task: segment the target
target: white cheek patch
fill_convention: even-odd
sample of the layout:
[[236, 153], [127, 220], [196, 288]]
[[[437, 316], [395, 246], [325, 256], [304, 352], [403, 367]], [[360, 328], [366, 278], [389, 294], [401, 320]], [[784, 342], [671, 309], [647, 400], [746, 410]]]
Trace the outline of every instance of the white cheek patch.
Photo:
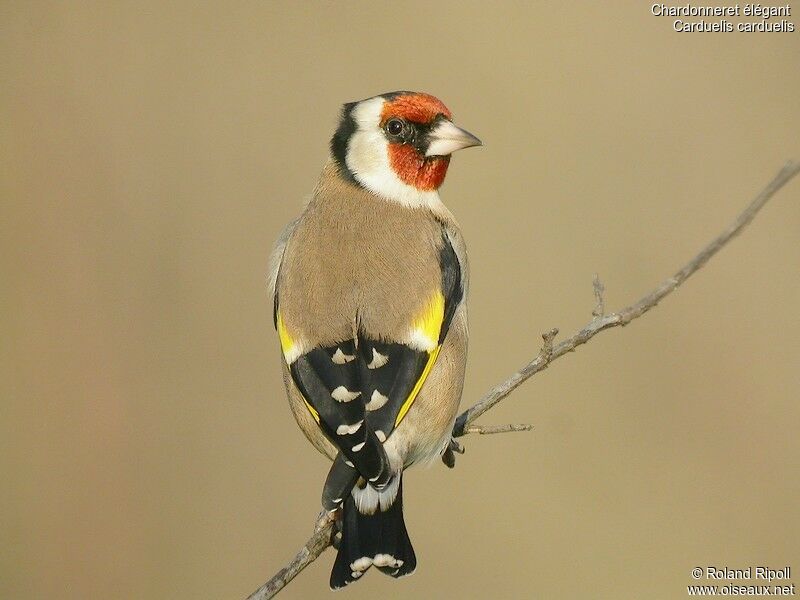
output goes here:
[[360, 184], [374, 193], [389, 200], [393, 200], [410, 207], [423, 206], [433, 207], [442, 204], [436, 191], [422, 191], [402, 181], [393, 170], [389, 162], [388, 143], [380, 126], [381, 116], [385, 100], [379, 96], [362, 102], [353, 110], [352, 116], [356, 124], [356, 130], [350, 137], [346, 157], [346, 165]]

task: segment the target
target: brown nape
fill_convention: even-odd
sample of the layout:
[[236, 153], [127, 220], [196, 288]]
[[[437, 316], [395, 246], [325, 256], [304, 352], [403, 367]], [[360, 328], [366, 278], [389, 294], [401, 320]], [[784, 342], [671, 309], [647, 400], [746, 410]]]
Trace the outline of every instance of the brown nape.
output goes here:
[[415, 147], [407, 144], [390, 143], [388, 150], [390, 166], [404, 183], [411, 185], [422, 191], [432, 191], [438, 189], [444, 181], [449, 163], [450, 156], [423, 157]]

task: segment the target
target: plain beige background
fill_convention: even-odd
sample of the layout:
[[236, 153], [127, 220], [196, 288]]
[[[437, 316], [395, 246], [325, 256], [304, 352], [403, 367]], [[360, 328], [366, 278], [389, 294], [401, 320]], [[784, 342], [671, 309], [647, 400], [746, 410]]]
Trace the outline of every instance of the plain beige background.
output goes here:
[[[722, 229], [789, 158], [800, 158], [800, 33], [679, 34], [645, 2], [473, 2], [31, 3], [0, 3], [0, 262], [0, 370], [0, 598], [242, 598], [258, 586], [297, 550], [311, 530], [327, 465], [296, 429], [285, 401], [264, 275], [271, 243], [314, 186], [341, 103], [396, 89], [424, 90], [444, 99], [460, 124], [483, 138], [485, 147], [456, 154], [441, 195], [461, 221], [471, 254], [471, 347], [464, 403], [470, 403], [537, 352], [541, 332], [555, 325], [570, 333], [590, 319], [592, 273], [601, 273], [611, 309], [634, 300], [672, 272]], [[483, 419], [486, 423], [531, 422], [534, 432], [468, 439], [455, 471], [439, 467], [409, 473], [406, 488], [406, 519], [420, 560], [416, 575], [398, 582], [374, 573], [338, 595], [350, 598], [683, 598], [694, 566], [800, 566], [800, 402], [800, 181], [793, 181], [749, 228], [683, 288], [629, 328], [607, 332], [537, 377]], [[329, 551], [287, 588], [282, 598], [328, 598]]]

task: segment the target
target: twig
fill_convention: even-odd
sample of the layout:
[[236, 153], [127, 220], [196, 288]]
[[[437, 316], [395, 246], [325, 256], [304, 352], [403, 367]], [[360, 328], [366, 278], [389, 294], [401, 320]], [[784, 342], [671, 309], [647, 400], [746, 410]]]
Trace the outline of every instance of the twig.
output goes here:
[[593, 289], [596, 300], [596, 306], [592, 313], [593, 317], [602, 317], [605, 313], [604, 295], [605, 288], [599, 277], [599, 275], [595, 273], [593, 277]]
[[510, 432], [529, 431], [533, 429], [533, 425], [527, 424], [506, 424], [508, 425], [492, 426], [488, 426], [474, 425], [470, 426], [465, 430], [465, 434], [472, 434], [472, 433], [484, 435]]
[[323, 511], [319, 517], [312, 536], [289, 563], [267, 582], [249, 596], [247, 600], [262, 600], [272, 598], [282, 589], [298, 574], [321, 554], [331, 543], [335, 511], [328, 513]]
[[[549, 345], [553, 342], [545, 337], [545, 343], [538, 356], [502, 383], [491, 389], [481, 400], [457, 417], [454, 429], [454, 437], [462, 437], [470, 424], [504, 398], [533, 375], [547, 368], [552, 361], [584, 344], [601, 331], [614, 327], [626, 325], [654, 307], [664, 298], [680, 286], [684, 281], [698, 270], [725, 245], [745, 228], [770, 198], [800, 171], [800, 163], [789, 161], [725, 231], [706, 246], [683, 267], [671, 277], [663, 281], [652, 291], [636, 302], [614, 313], [596, 317], [582, 329], [571, 337], [561, 342], [550, 350]], [[596, 295], [599, 288], [595, 285]]]
[[[571, 337], [553, 346], [558, 329], [552, 329], [543, 335], [543, 345], [537, 356], [505, 381], [491, 389], [482, 399], [461, 414], [456, 420], [453, 432], [453, 437], [460, 437], [469, 433], [497, 433], [530, 429], [528, 425], [479, 426], [472, 423], [535, 374], [547, 368], [552, 361], [576, 349], [600, 332], [614, 327], [626, 325], [654, 307], [665, 297], [676, 289], [749, 224], [758, 212], [775, 193], [800, 172], [800, 163], [788, 162], [726, 230], [704, 248], [681, 269], [639, 300], [619, 311], [606, 315], [603, 298], [604, 288], [598, 277], [594, 278], [593, 287], [597, 303], [593, 313], [594, 319]], [[248, 600], [266, 600], [273, 597], [329, 546], [333, 525], [333, 513], [320, 515], [314, 534], [297, 554], [294, 559], [249, 597]]]

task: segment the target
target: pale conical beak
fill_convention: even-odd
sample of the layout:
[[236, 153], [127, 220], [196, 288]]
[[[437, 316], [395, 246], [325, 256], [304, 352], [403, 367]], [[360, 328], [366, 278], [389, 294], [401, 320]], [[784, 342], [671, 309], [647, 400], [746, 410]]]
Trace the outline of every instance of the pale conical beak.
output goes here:
[[428, 135], [429, 143], [426, 153], [426, 157], [437, 156], [446, 156], [458, 150], [474, 146], [479, 146], [483, 144], [480, 139], [463, 129], [459, 128], [450, 121], [445, 119], [439, 122], [431, 131]]

